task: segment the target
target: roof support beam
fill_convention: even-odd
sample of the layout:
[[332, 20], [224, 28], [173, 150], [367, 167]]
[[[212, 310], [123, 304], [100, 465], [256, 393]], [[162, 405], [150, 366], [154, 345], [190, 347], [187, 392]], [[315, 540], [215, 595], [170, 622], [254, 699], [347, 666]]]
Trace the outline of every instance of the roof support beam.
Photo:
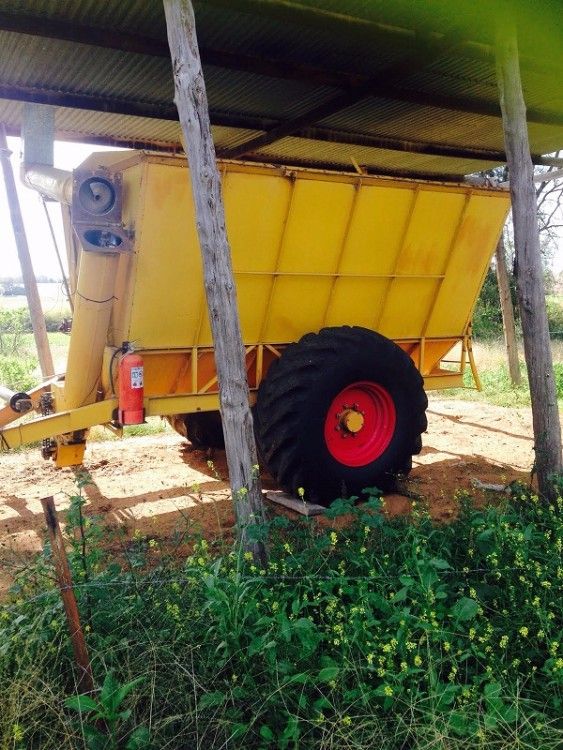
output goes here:
[[[291, 133], [295, 137], [332, 143], [341, 143], [363, 147], [489, 162], [504, 162], [506, 158], [504, 152], [484, 149], [459, 147], [454, 145], [431, 143], [353, 133], [324, 127], [306, 127]], [[170, 121], [178, 121], [177, 109], [172, 105], [156, 105], [126, 100], [84, 95], [69, 94], [18, 87], [0, 86], [0, 98], [92, 111], [97, 111], [112, 114], [137, 116]], [[274, 126], [282, 127], [284, 123], [278, 123], [269, 119], [211, 111], [212, 125], [232, 128], [262, 131], [271, 130]], [[89, 139], [91, 143], [112, 143], [125, 146], [146, 148], [151, 147], [150, 142], [129, 141], [121, 137], [109, 138]], [[533, 163], [540, 165], [563, 166], [563, 159], [533, 155]], [[175, 144], [153, 144], [158, 148], [173, 150]], [[225, 149], [219, 156], [228, 159], [228, 153]]]
[[36, 16], [27, 14], [0, 12], [0, 30], [26, 34], [39, 37], [56, 39], [106, 48], [127, 52], [169, 58], [168, 46], [164, 40], [130, 34], [115, 30], [81, 25], [44, 16]]
[[[0, 12], [0, 30], [90, 45], [125, 52], [165, 58], [169, 57], [167, 45], [164, 40], [74, 24], [64, 21], [34, 16]], [[364, 74], [328, 70], [289, 61], [229, 52], [203, 46], [200, 51], [203, 64], [207, 65], [280, 79], [292, 80], [344, 90], [356, 88], [367, 83], [370, 78]], [[500, 109], [497, 101], [485, 101], [469, 97], [448, 96], [383, 84], [373, 89], [371, 95], [379, 98], [466, 113], [471, 113], [500, 118]], [[563, 124], [563, 116], [555, 112], [529, 109], [527, 122], [543, 124]]]
[[409, 153], [491, 162], [505, 162], [506, 156], [503, 151], [473, 148], [467, 148], [446, 144], [440, 144], [385, 137], [365, 135], [358, 135], [344, 131], [318, 127], [311, 127], [293, 133], [292, 137], [306, 138], [317, 141], [348, 144], [352, 147], [357, 146]]

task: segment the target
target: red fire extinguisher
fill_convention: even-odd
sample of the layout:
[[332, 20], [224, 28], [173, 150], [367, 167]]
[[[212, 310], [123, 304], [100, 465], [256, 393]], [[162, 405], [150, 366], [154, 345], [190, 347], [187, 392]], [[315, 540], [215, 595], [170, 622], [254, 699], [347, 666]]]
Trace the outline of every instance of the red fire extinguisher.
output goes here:
[[143, 360], [141, 356], [133, 351], [129, 343], [125, 342], [122, 349], [124, 353], [119, 363], [118, 372], [119, 387], [118, 400], [118, 421], [123, 425], [132, 425], [144, 423], [144, 375]]

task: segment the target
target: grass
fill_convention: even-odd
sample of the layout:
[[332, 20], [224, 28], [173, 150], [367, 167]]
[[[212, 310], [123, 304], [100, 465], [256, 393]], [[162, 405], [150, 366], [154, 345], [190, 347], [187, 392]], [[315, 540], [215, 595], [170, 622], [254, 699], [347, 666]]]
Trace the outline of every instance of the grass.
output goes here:
[[[506, 407], [521, 407], [530, 405], [530, 395], [523, 355], [520, 349], [520, 355], [522, 382], [520, 386], [514, 387], [511, 382], [508, 370], [504, 341], [481, 341], [474, 343], [474, 353], [478, 371], [482, 385], [482, 391], [477, 391], [469, 368], [467, 368], [464, 377], [464, 388], [450, 389], [432, 392], [439, 398], [449, 398], [484, 402]], [[555, 378], [558, 400], [563, 403], [563, 341], [552, 341], [552, 355], [554, 364]]]
[[[460, 518], [447, 526], [434, 526], [423, 508], [415, 506], [412, 519], [385, 520], [376, 492], [368, 491], [363, 506], [337, 500], [328, 512], [329, 525], [323, 528], [310, 520], [292, 523], [277, 517], [251, 534], [267, 535], [271, 557], [267, 568], [256, 568], [251, 555], [218, 540], [204, 539], [186, 525], [172, 539], [116, 537], [108, 546], [108, 532], [85, 512], [80, 494], [73, 498], [66, 528], [71, 566], [97, 688], [92, 698], [77, 698], [74, 666], [58, 592], [54, 588], [49, 547], [15, 584], [10, 600], [0, 609], [0, 746], [16, 750], [173, 748], [240, 749], [288, 748], [413, 750], [554, 749], [562, 744], [563, 668], [562, 569], [563, 501], [548, 507], [518, 487], [502, 507], [474, 510], [468, 497], [460, 497]], [[178, 553], [189, 546], [187, 559]]]

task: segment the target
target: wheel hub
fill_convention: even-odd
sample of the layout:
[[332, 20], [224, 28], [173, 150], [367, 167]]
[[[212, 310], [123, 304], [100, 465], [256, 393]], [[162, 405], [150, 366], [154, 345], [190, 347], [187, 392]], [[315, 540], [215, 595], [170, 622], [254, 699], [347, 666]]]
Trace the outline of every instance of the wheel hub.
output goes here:
[[353, 436], [360, 432], [364, 426], [364, 414], [355, 405], [351, 407], [345, 407], [343, 411], [338, 416], [337, 414], [338, 422], [337, 429], [341, 429], [346, 434]]
[[326, 415], [324, 429], [325, 444], [332, 457], [345, 466], [354, 467], [366, 466], [380, 457], [388, 447], [394, 435], [396, 424], [396, 408], [391, 394], [380, 384], [368, 381], [361, 381], [350, 385], [343, 389], [333, 400]]

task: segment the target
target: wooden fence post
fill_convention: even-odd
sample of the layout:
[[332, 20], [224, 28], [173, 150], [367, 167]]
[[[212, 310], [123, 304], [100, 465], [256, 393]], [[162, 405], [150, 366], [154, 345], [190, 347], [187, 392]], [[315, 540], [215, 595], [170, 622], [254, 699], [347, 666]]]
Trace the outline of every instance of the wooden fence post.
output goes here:
[[537, 204], [526, 122], [526, 109], [521, 85], [514, 7], [506, 2], [504, 14], [497, 21], [496, 55], [498, 84], [510, 181], [516, 258], [516, 272], [518, 296], [531, 397], [536, 458], [535, 462], [539, 491], [546, 498], [553, 499], [556, 492], [550, 477], [562, 470], [561, 435], [546, 308], [537, 219]]
[[74, 591], [72, 585], [72, 579], [62, 535], [56, 512], [53, 496], [41, 499], [50, 540], [57, 581], [60, 589], [66, 616], [75, 659], [78, 669], [78, 675], [77, 692], [82, 693], [93, 693], [94, 685], [90, 662]]
[[250, 542], [246, 530], [249, 524], [261, 524], [263, 520], [263, 505], [245, 362], [245, 352], [241, 334], [230, 249], [226, 232], [219, 174], [211, 131], [206, 91], [197, 41], [194, 13], [190, 0], [164, 0], [168, 39], [171, 54], [175, 88], [175, 99], [187, 151], [202, 259], [207, 302], [213, 338], [227, 461], [238, 527], [244, 547], [251, 551], [256, 561], [263, 564], [266, 558], [265, 545], [261, 542]]

